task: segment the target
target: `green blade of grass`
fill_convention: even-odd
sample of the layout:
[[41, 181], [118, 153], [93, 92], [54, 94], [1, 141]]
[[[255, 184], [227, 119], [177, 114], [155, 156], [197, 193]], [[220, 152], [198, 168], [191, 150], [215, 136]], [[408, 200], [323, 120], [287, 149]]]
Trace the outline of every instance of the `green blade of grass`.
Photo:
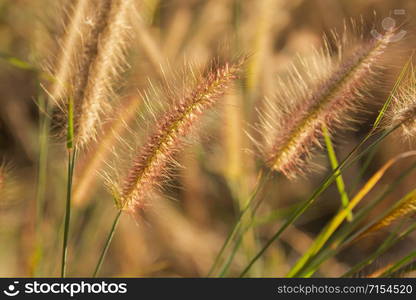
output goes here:
[[388, 195], [393, 192], [398, 185], [406, 178], [407, 178], [416, 167], [416, 161], [408, 168], [393, 182], [388, 185], [383, 192], [366, 206], [359, 210], [355, 215], [353, 222], [349, 223], [336, 234], [332, 242], [331, 247], [327, 247], [323, 252], [313, 258], [312, 262], [309, 265], [299, 276], [304, 276], [306, 273], [311, 275], [315, 273], [321, 264], [329, 258], [332, 257], [348, 246], [363, 232], [370, 226], [367, 226], [360, 230], [354, 234], [352, 236], [348, 237], [356, 227], [360, 226], [361, 222], [375, 206], [379, 203]]
[[36, 68], [31, 64], [18, 58], [6, 53], [2, 52], [0, 52], [0, 58], [4, 60], [10, 64], [11, 65], [19, 69], [37, 71], [37, 68]]
[[48, 160], [48, 151], [50, 124], [50, 119], [47, 114], [49, 113], [50, 107], [45, 98], [42, 95], [38, 97], [38, 104], [40, 109], [39, 120], [39, 147], [38, 160], [36, 200], [36, 244], [33, 256], [33, 262], [32, 271], [34, 276], [39, 276], [39, 268], [41, 263], [43, 252], [42, 226], [44, 215], [47, 176]]
[[67, 193], [65, 210], [64, 225], [64, 231], [62, 251], [61, 268], [61, 276], [62, 278], [66, 277], [67, 263], [69, 228], [71, 216], [71, 200], [72, 192], [73, 174], [74, 170], [76, 153], [75, 149], [68, 149], [68, 163], [67, 186]]
[[[399, 75], [390, 93], [388, 98], [385, 102], [372, 126], [372, 131], [376, 131], [381, 123], [393, 99], [393, 97], [409, 70], [412, 65], [412, 62], [414, 53], [413, 51], [409, 58], [401, 70]], [[366, 171], [374, 158], [376, 151], [371, 151], [368, 156], [363, 165], [358, 175], [353, 184], [349, 185], [353, 188], [350, 189], [353, 191], [363, 177]], [[413, 67], [411, 71], [413, 73]]]
[[244, 233], [241, 233], [237, 240], [236, 241], [233, 248], [232, 249], [230, 254], [227, 258], [222, 268], [219, 273], [219, 277], [221, 278], [225, 277], [231, 264], [237, 253], [240, 246], [241, 246], [243, 239]]
[[313, 256], [318, 253], [328, 240], [331, 236], [338, 228], [347, 216], [348, 211], [350, 211], [367, 195], [390, 168], [398, 159], [402, 158], [402, 156], [406, 157], [408, 156], [401, 155], [390, 160], [378, 171], [372, 176], [351, 201], [348, 206], [348, 210], [342, 210], [338, 212], [332, 220], [318, 236], [313, 243], [306, 253], [301, 257], [288, 273], [287, 277], [294, 277], [298, 275], [298, 274], [309, 260]]
[[[411, 205], [407, 205], [410, 203], [408, 202], [413, 203], [416, 194], [416, 190], [412, 190], [412, 191], [408, 193], [396, 203], [387, 210], [379, 217], [364, 228], [356, 238], [358, 240], [370, 234], [383, 228], [388, 226], [395, 221], [401, 218], [404, 218], [414, 211]], [[403, 208], [406, 203], [407, 207]], [[405, 211], [402, 210], [405, 209]]]
[[68, 101], [68, 115], [67, 134], [67, 138], [66, 145], [68, 150], [69, 150], [73, 148], [74, 134], [74, 102], [72, 98], [70, 97]]
[[[334, 171], [337, 170], [335, 174], [335, 179], [338, 191], [340, 195], [342, 206], [345, 209], [347, 209], [349, 202], [349, 198], [345, 190], [345, 184], [341, 173], [339, 169], [339, 165], [329, 132], [326, 126], [324, 124], [322, 127], [325, 142], [327, 149], [328, 156], [331, 166]], [[350, 221], [352, 220], [353, 216], [351, 211], [348, 211], [347, 220]]]
[[370, 265], [376, 259], [381, 255], [387, 251], [397, 240], [397, 236], [396, 236], [400, 226], [398, 226], [398, 228], [392, 231], [389, 235], [373, 253], [367, 258], [353, 267], [346, 273], [341, 277], [348, 277], [360, 271], [366, 266]]

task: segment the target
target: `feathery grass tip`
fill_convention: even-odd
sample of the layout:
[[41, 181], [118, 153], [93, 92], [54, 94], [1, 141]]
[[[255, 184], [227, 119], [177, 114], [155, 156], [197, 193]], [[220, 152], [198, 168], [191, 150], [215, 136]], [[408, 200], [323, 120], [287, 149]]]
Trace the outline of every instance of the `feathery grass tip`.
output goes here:
[[322, 50], [316, 50], [311, 60], [300, 59], [300, 67], [293, 65], [291, 69], [287, 80], [278, 82], [278, 94], [272, 99], [267, 100], [261, 114], [258, 130], [264, 139], [263, 143], [259, 143], [267, 164], [272, 169], [281, 172], [291, 179], [306, 172], [306, 163], [312, 155], [312, 148], [321, 147], [322, 133], [322, 126], [326, 126], [331, 133], [337, 127], [345, 128], [350, 118], [347, 114], [358, 109], [359, 99], [363, 97], [367, 87], [375, 81], [375, 71], [379, 68], [382, 61], [382, 56], [391, 42], [393, 30], [380, 38], [367, 40], [362, 39], [357, 42], [355, 46], [351, 46], [346, 33], [337, 45], [337, 54], [334, 58], [328, 42]]
[[405, 82], [400, 85], [396, 92], [393, 96], [393, 101], [388, 115], [389, 115], [387, 127], [394, 127], [399, 126], [401, 130], [403, 138], [410, 139], [416, 136], [416, 75], [412, 66], [410, 73], [407, 77]]

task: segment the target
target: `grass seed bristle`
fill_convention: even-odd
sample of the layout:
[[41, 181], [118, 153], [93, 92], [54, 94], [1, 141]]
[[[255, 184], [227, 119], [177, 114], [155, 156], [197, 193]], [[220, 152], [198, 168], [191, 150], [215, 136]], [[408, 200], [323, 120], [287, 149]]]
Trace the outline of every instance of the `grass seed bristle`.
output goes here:
[[[173, 157], [181, 148], [183, 139], [191, 133], [193, 128], [201, 115], [213, 106], [221, 98], [228, 88], [237, 77], [241, 67], [241, 63], [233, 64], [225, 63], [221, 65], [214, 65], [206, 75], [202, 75], [193, 89], [179, 97], [178, 100], [174, 100], [168, 108], [168, 111], [162, 114], [146, 142], [139, 150], [126, 176], [118, 188], [113, 189], [116, 198], [118, 197], [122, 207], [128, 210], [136, 210], [144, 207], [146, 195], [157, 185], [159, 181], [168, 176], [167, 165], [175, 161]], [[171, 92], [167, 97], [172, 97]]]
[[[264, 139], [261, 149], [267, 164], [272, 169], [281, 172], [291, 179], [306, 172], [306, 163], [312, 155], [312, 148], [321, 147], [322, 131], [323, 124], [332, 132], [336, 127], [344, 127], [349, 113], [356, 110], [363, 92], [375, 80], [374, 71], [378, 69], [383, 54], [391, 42], [393, 32], [388, 32], [381, 38], [359, 43], [349, 55], [344, 49], [347, 45], [339, 45], [338, 53], [344, 53], [334, 58], [328, 46], [320, 51], [316, 51], [311, 61], [301, 60], [301, 67], [293, 66], [288, 80], [279, 82], [279, 93], [272, 99], [266, 100], [265, 108], [261, 114], [261, 123], [258, 129]], [[307, 74], [302, 74], [303, 69]]]

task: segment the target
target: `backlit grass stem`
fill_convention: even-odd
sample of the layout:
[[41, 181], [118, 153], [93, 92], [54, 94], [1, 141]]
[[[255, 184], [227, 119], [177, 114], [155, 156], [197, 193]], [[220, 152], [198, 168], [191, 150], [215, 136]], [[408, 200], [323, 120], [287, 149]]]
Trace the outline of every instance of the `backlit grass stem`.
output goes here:
[[97, 277], [97, 275], [98, 275], [105, 258], [113, 238], [121, 216], [122, 214], [122, 209], [120, 209], [117, 214], [113, 222], [112, 226], [108, 235], [104, 246], [102, 250], [101, 254], [94, 271], [93, 276], [93, 277]]
[[407, 152], [396, 157], [390, 160], [377, 172], [373, 175], [351, 201], [348, 206], [348, 210], [343, 210], [338, 213], [321, 233], [315, 240], [313, 244], [309, 249], [298, 261], [288, 274], [288, 277], [295, 277], [298, 273], [308, 261], [311, 257], [318, 253], [328, 240], [335, 231], [340, 225], [346, 217], [349, 210], [352, 210], [372, 189], [390, 168], [393, 165], [399, 160], [411, 156], [416, 155], [416, 152]]

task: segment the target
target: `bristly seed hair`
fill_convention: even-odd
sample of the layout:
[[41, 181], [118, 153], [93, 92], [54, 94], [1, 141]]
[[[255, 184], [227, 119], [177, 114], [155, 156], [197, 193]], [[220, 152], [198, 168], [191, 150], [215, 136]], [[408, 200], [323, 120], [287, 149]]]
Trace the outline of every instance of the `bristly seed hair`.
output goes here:
[[367, 229], [356, 238], [357, 240], [369, 235], [370, 234], [378, 231], [389, 226], [398, 220], [402, 220], [408, 217], [416, 212], [416, 190], [414, 190], [404, 197], [400, 202], [396, 204], [392, 210], [379, 221], [374, 224]]
[[113, 91], [114, 83], [126, 65], [125, 61], [126, 43], [130, 30], [131, 15], [135, 10], [134, 0], [97, 0], [86, 1], [80, 0], [74, 4], [65, 33], [61, 41], [61, 50], [50, 72], [54, 79], [52, 85], [47, 89], [50, 96], [64, 114], [63, 121], [67, 124], [69, 102], [73, 101], [74, 121], [74, 141], [77, 147], [85, 146], [90, 140], [96, 138], [96, 131], [101, 125], [101, 119], [110, 108], [110, 102], [116, 98]]
[[349, 26], [344, 26], [344, 34], [341, 39], [336, 37], [337, 43], [336, 56], [330, 49], [328, 39], [321, 50], [314, 50], [314, 54], [311, 60], [300, 59], [300, 67], [293, 64], [287, 79], [278, 81], [277, 94], [271, 99], [266, 99], [264, 106], [260, 111], [260, 123], [256, 128], [262, 138], [262, 142], [255, 141], [259, 148], [267, 164], [272, 170], [279, 171], [289, 178], [293, 178], [306, 173], [306, 162], [310, 159], [313, 148], [321, 147], [322, 129], [324, 125], [332, 132], [336, 127], [344, 127], [351, 119], [347, 113], [357, 110], [359, 102], [369, 85], [374, 82], [376, 71], [380, 66], [382, 56], [391, 42], [394, 35], [393, 30], [376, 39], [365, 40], [362, 38], [353, 46], [347, 35]]
[[416, 136], [416, 74], [412, 67], [410, 72], [405, 81], [398, 88], [396, 92], [393, 96], [393, 101], [390, 108], [389, 113], [388, 123], [386, 127], [393, 128], [399, 126], [401, 130], [403, 137], [410, 140]]
[[184, 140], [193, 130], [200, 116], [216, 104], [237, 77], [240, 71], [243, 60], [233, 64], [228, 63], [220, 64], [214, 63], [206, 74], [197, 77], [194, 86], [187, 91], [182, 91], [180, 95], [173, 95], [166, 88], [167, 96], [173, 102], [169, 104], [166, 112], [162, 113], [150, 133], [143, 146], [139, 148], [125, 175], [116, 183], [110, 183], [112, 192], [119, 208], [133, 212], [143, 208], [147, 197], [168, 173], [167, 166], [174, 161], [174, 155], [180, 150]]

